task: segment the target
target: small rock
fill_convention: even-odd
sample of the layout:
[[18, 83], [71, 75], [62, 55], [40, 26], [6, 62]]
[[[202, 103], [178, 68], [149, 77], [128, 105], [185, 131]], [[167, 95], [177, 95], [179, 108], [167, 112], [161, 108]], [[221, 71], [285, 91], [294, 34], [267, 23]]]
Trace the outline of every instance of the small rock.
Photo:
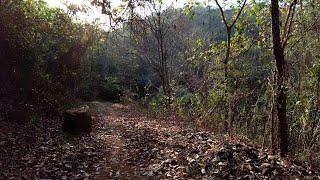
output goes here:
[[153, 171], [148, 171], [146, 172], [145, 172], [141, 175], [146, 176], [150, 176], [148, 177], [154, 176], [154, 175]]
[[225, 162], [220, 162], [219, 161], [218, 166], [225, 166], [229, 163]]
[[72, 169], [72, 165], [70, 164], [65, 164], [65, 167], [70, 169], [71, 167]]

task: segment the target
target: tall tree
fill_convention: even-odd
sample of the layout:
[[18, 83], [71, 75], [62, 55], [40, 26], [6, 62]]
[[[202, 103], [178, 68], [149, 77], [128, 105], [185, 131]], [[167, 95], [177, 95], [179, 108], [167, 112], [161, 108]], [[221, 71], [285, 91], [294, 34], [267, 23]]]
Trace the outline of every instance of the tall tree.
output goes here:
[[280, 150], [280, 155], [283, 157], [287, 156], [288, 150], [288, 128], [286, 106], [286, 98], [287, 98], [285, 90], [286, 85], [285, 84], [285, 66], [286, 62], [285, 61], [284, 50], [287, 44], [289, 37], [293, 20], [296, 5], [298, 0], [294, 0], [290, 5], [289, 9], [284, 26], [283, 36], [281, 39], [280, 20], [280, 15], [279, 0], [271, 0], [271, 7], [272, 31], [273, 55], [274, 55], [276, 66], [276, 86], [277, 90], [276, 99], [277, 114], [279, 123], [278, 126], [278, 131]]
[[172, 87], [172, 82], [174, 73], [173, 70], [175, 60], [179, 55], [183, 49], [181, 44], [177, 44], [182, 40], [178, 35], [180, 27], [177, 26], [181, 13], [177, 10], [171, 7], [165, 8], [161, 1], [151, 1], [145, 3], [146, 16], [141, 15], [141, 12], [131, 14], [131, 19], [129, 22], [129, 30], [132, 36], [133, 41], [132, 45], [136, 55], [150, 65], [155, 71], [158, 74], [163, 92], [165, 96], [164, 102], [167, 109], [171, 110], [173, 92]]
[[130, 37], [133, 47], [134, 54], [136, 55], [150, 65], [157, 73], [160, 79], [163, 92], [165, 96], [165, 102], [166, 108], [171, 109], [172, 99], [172, 89], [171, 85], [172, 75], [172, 68], [173, 60], [176, 55], [172, 51], [177, 49], [174, 42], [174, 37], [173, 35], [176, 28], [173, 22], [178, 19], [171, 17], [178, 13], [174, 9], [165, 7], [162, 1], [150, 0], [152, 1], [133, 0], [125, 1], [125, 7], [120, 14], [112, 14], [112, 8], [110, 5], [110, 1], [103, 0], [101, 5], [103, 14], [107, 14], [110, 18], [110, 22], [123, 22], [123, 28], [130, 30]]

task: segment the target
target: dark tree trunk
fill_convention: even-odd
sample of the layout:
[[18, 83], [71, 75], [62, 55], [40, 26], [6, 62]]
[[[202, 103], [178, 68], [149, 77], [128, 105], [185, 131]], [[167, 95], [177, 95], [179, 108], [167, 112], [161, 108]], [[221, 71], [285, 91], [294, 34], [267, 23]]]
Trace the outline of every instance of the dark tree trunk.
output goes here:
[[161, 13], [158, 13], [157, 16], [157, 30], [156, 37], [158, 44], [158, 53], [160, 64], [160, 70], [161, 68], [160, 76], [162, 84], [162, 86], [164, 94], [168, 99], [166, 99], [165, 103], [167, 108], [171, 111], [171, 104], [172, 104], [171, 100], [172, 96], [171, 92], [169, 70], [168, 63], [167, 48], [166, 48], [164, 43], [165, 37], [164, 38], [163, 28], [161, 20]]
[[288, 151], [288, 127], [286, 113], [286, 102], [285, 85], [284, 80], [285, 72], [284, 68], [285, 64], [284, 53], [284, 48], [283, 50], [280, 34], [280, 18], [279, 4], [278, 0], [271, 0], [271, 7], [272, 27], [273, 49], [273, 53], [275, 58], [276, 64], [277, 75], [276, 82], [277, 89], [276, 100], [276, 104], [278, 120], [279, 122], [278, 131], [280, 150], [280, 156], [284, 157], [287, 155]]

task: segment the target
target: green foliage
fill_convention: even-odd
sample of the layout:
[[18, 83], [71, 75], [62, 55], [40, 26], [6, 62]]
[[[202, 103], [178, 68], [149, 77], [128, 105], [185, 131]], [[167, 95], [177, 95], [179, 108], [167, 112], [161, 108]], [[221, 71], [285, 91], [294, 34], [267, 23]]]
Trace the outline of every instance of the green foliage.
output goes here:
[[123, 90], [119, 81], [117, 78], [113, 78], [109, 77], [111, 78], [106, 78], [104, 82], [102, 84], [101, 82], [100, 93], [99, 91], [100, 96], [103, 100], [112, 101], [119, 101]]
[[55, 106], [60, 106], [59, 103], [69, 101], [73, 99], [78, 83], [83, 77], [82, 70], [86, 68], [82, 66], [81, 57], [84, 53], [87, 46], [88, 39], [85, 28], [81, 25], [73, 23], [70, 17], [61, 10], [48, 8], [44, 1], [30, 0], [24, 1], [4, 0], [0, 8], [0, 15], [3, 26], [5, 38], [11, 49], [6, 49], [10, 55], [6, 60], [5, 64], [11, 64], [6, 67], [9, 71], [12, 83], [14, 83], [16, 87], [10, 91], [16, 92], [21, 87], [23, 92], [37, 103]]

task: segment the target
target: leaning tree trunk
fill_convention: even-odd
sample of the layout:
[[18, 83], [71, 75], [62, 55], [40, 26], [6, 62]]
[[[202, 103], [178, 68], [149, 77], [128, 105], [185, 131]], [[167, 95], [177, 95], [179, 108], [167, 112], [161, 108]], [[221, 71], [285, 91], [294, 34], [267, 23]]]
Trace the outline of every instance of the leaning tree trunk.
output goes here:
[[272, 27], [273, 49], [273, 53], [275, 58], [277, 74], [276, 75], [276, 88], [277, 86], [276, 102], [277, 114], [279, 123], [278, 126], [278, 131], [280, 150], [280, 156], [285, 157], [288, 152], [288, 128], [286, 112], [286, 102], [285, 85], [284, 80], [285, 76], [285, 72], [284, 68], [285, 64], [284, 54], [284, 50], [282, 46], [280, 34], [280, 21], [279, 0], [271, 0], [271, 9]]

